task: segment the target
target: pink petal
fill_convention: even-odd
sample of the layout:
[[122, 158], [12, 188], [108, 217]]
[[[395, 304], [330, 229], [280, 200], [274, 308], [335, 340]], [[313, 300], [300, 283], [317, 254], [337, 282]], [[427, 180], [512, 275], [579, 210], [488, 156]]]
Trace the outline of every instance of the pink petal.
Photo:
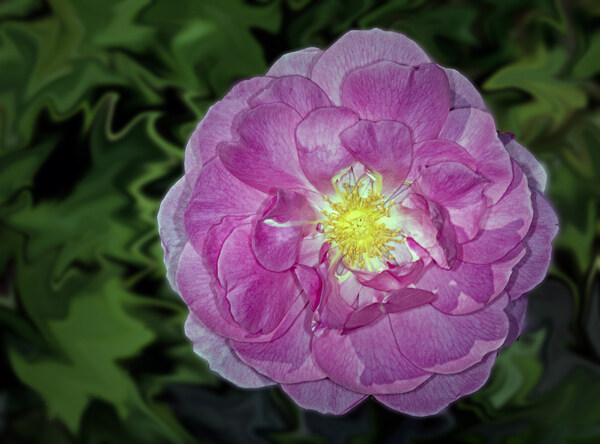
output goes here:
[[157, 218], [159, 231], [164, 252], [164, 260], [167, 272], [167, 278], [172, 288], [176, 290], [175, 276], [180, 255], [188, 240], [185, 232], [184, 219], [185, 211], [192, 192], [192, 191], [183, 177], [176, 182], [168, 192], [161, 203]]
[[305, 305], [303, 298], [298, 297], [277, 329], [265, 335], [260, 334], [256, 335], [251, 334], [235, 322], [230, 312], [222, 310], [222, 300], [225, 296], [216, 291], [220, 288], [214, 276], [208, 269], [204, 258], [188, 243], [182, 251], [176, 275], [176, 283], [181, 296], [195, 316], [212, 331], [221, 336], [242, 341], [252, 341], [261, 342], [270, 341], [284, 333]]
[[480, 233], [475, 239], [462, 245], [462, 252], [461, 261], [475, 263], [491, 263], [503, 257], [523, 239], [529, 230], [533, 216], [531, 193], [525, 176], [518, 165], [514, 161], [513, 180], [510, 186], [504, 195], [483, 219]]
[[217, 148], [220, 143], [234, 141], [237, 137], [233, 128], [233, 123], [238, 115], [249, 108], [247, 100], [271, 82], [271, 78], [258, 77], [238, 83], [222, 100], [210, 107], [203, 119], [199, 123], [191, 136], [185, 151], [185, 176], [190, 187], [194, 186], [197, 177], [203, 165], [217, 155]]
[[422, 49], [414, 42], [405, 36], [398, 33], [374, 29], [369, 31], [350, 31], [344, 35], [321, 55], [314, 65], [312, 71], [311, 78], [315, 83], [319, 84], [336, 105], [341, 104], [340, 95], [340, 86], [345, 76], [354, 69], [384, 60], [409, 65], [419, 65], [430, 61]]
[[437, 414], [443, 409], [460, 398], [479, 390], [485, 383], [489, 377], [496, 355], [495, 353], [491, 353], [480, 363], [464, 371], [455, 374], [443, 375], [435, 375], [418, 388], [408, 393], [389, 395], [379, 395], [375, 398], [385, 405], [400, 412], [415, 416], [425, 416]]
[[505, 134], [499, 134], [500, 140], [504, 143], [505, 147], [512, 159], [518, 163], [527, 177], [531, 187], [541, 192], [545, 191], [547, 180], [547, 175], [543, 167], [529, 151], [514, 140], [514, 136], [508, 136]]
[[297, 148], [300, 164], [305, 175], [312, 184], [321, 192], [329, 195], [335, 191], [331, 183], [331, 178], [340, 171], [350, 166], [354, 160], [353, 156], [343, 148], [340, 139], [340, 133], [358, 121], [358, 118], [354, 112], [346, 108], [340, 107], [319, 108], [310, 113], [298, 126], [296, 133]]
[[201, 247], [201, 241], [209, 228], [218, 223], [226, 216], [239, 216], [244, 217], [254, 215], [258, 212], [266, 199], [266, 195], [240, 181], [225, 169], [220, 160], [216, 158], [206, 164], [200, 173], [187, 207], [184, 218], [185, 229], [191, 243], [200, 251]]
[[301, 50], [285, 54], [274, 63], [269, 70], [266, 75], [272, 77], [279, 77], [291, 75], [298, 75], [309, 78], [312, 67], [322, 52], [319, 48], [306, 48]]
[[533, 205], [534, 215], [529, 232], [523, 242], [527, 250], [525, 257], [515, 268], [505, 291], [514, 299], [531, 290], [541, 282], [544, 278], [548, 269], [551, 259], [552, 247], [552, 242], [558, 231], [558, 220], [556, 214], [549, 203], [541, 193], [534, 191], [531, 196]]
[[326, 107], [332, 105], [325, 93], [317, 85], [306, 78], [296, 75], [278, 78], [248, 101], [252, 108], [262, 104], [283, 103], [291, 107], [304, 118], [311, 111], [317, 108]]
[[340, 330], [332, 330], [328, 329], [314, 335], [312, 343], [313, 351], [317, 363], [333, 381], [351, 390], [366, 394], [385, 393], [398, 393], [412, 390], [430, 377], [429, 373], [418, 368], [402, 355], [398, 348], [387, 315], [364, 327], [346, 333], [342, 335]]
[[423, 269], [423, 264], [421, 260], [409, 263], [378, 273], [355, 270], [353, 272], [356, 276], [358, 280], [362, 285], [382, 291], [390, 291], [402, 289], [414, 282]]
[[365, 395], [351, 391], [327, 379], [295, 384], [288, 384], [282, 385], [282, 389], [286, 393], [301, 407], [306, 409], [315, 410], [324, 414], [332, 414], [339, 415], [347, 412], [357, 405], [367, 397]]
[[468, 108], [475, 108], [486, 111], [487, 109], [480, 94], [469, 80], [457, 71], [453, 69], [443, 68], [448, 78], [451, 92], [451, 109]]
[[321, 293], [323, 285], [320, 275], [314, 268], [299, 264], [293, 269], [300, 285], [304, 291], [310, 303], [310, 308], [314, 311], [319, 304], [321, 297]]
[[252, 240], [253, 250], [259, 263], [268, 270], [279, 272], [291, 268], [297, 261], [300, 249], [300, 244], [304, 235], [311, 226], [311, 222], [316, 220], [317, 215], [304, 196], [295, 192], [278, 189], [274, 206], [257, 222]]
[[210, 369], [229, 381], [238, 386], [244, 388], [258, 388], [273, 385], [274, 381], [256, 372], [253, 368], [241, 361], [232, 349], [228, 339], [218, 335], [208, 328], [194, 315], [190, 314], [187, 319], [185, 325], [185, 334], [192, 341], [194, 352], [208, 362]]
[[490, 185], [485, 189], [485, 194], [495, 203], [503, 196], [512, 179], [510, 158], [502, 143], [498, 138], [493, 118], [489, 113], [475, 108], [466, 108], [451, 110], [439, 135], [439, 139], [445, 139], [455, 142], [466, 149], [476, 162], [479, 174], [490, 180]]
[[519, 337], [523, 330], [526, 319], [526, 311], [528, 299], [526, 295], [510, 301], [505, 309], [510, 323], [509, 332], [505, 341], [502, 347], [506, 347], [515, 341]]
[[445, 122], [450, 106], [450, 94], [448, 80], [443, 70], [433, 63], [414, 67], [384, 61], [353, 71], [346, 76], [342, 85], [341, 103], [357, 112], [362, 119], [375, 121], [384, 120], [395, 120], [405, 124], [412, 130], [412, 141], [417, 142], [437, 137]]
[[480, 361], [488, 353], [499, 348], [508, 334], [509, 323], [504, 310], [509, 298], [505, 296], [497, 299], [485, 308], [471, 314], [454, 316], [442, 313], [429, 304], [407, 311], [389, 315], [400, 350], [412, 363], [427, 371], [446, 374], [460, 372]]
[[345, 148], [352, 153], [355, 158], [372, 171], [380, 173], [383, 177], [383, 193], [391, 193], [404, 183], [412, 162], [412, 144], [410, 130], [402, 123], [391, 121], [370, 122], [362, 120], [344, 131], [340, 137]]
[[429, 140], [418, 143], [413, 146], [413, 160], [410, 172], [407, 179], [410, 181], [416, 180], [421, 174], [422, 168], [429, 167], [444, 162], [457, 162], [466, 166], [471, 170], [476, 171], [476, 163], [468, 152], [463, 148], [457, 144], [451, 141], [435, 139], [436, 140]]
[[232, 341], [231, 345], [243, 361], [270, 378], [280, 383], [295, 383], [323, 379], [325, 375], [314, 361], [311, 352], [311, 342], [312, 334], [310, 327], [313, 313], [305, 310], [295, 321], [287, 332], [272, 342], [252, 343]]
[[456, 261], [451, 270], [445, 270], [433, 265], [427, 268], [416, 285], [421, 288], [434, 292], [438, 298], [431, 304], [442, 312], [450, 314], [467, 314], [480, 309], [498, 296], [507, 284], [512, 272], [513, 267], [519, 262], [525, 253], [524, 248], [519, 248], [518, 254], [511, 254], [499, 261], [489, 264], [474, 264]]
[[218, 276], [226, 293], [226, 298], [230, 305], [231, 313], [236, 322], [250, 333], [260, 333], [265, 334], [274, 330], [282, 321], [300, 292], [295, 283], [292, 271], [278, 273], [267, 270], [260, 265], [254, 256], [250, 245], [251, 235], [250, 226], [246, 225], [235, 229], [223, 244], [218, 261]]
[[224, 165], [232, 174], [245, 183], [262, 191], [269, 192], [276, 188], [311, 188], [303, 174], [299, 164], [296, 148], [294, 135], [296, 127], [301, 119], [299, 114], [290, 107], [281, 103], [260, 105], [247, 112], [238, 126], [238, 131], [241, 137], [238, 142], [221, 145], [219, 155]]

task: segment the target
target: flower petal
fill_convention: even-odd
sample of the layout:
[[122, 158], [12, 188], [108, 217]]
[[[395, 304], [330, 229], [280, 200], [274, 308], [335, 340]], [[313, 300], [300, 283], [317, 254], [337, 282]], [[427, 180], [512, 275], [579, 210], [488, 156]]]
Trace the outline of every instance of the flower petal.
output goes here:
[[552, 242], [558, 231], [558, 222], [557, 215], [543, 195], [537, 191], [533, 191], [531, 196], [533, 205], [534, 214], [530, 229], [523, 242], [527, 250], [525, 257], [522, 260], [515, 268], [505, 291], [514, 299], [531, 290], [541, 282], [544, 278], [548, 269], [551, 259], [552, 247]]
[[408, 311], [390, 314], [391, 323], [401, 352], [416, 365], [425, 370], [444, 374], [460, 372], [480, 361], [488, 353], [499, 348], [507, 337], [509, 325], [507, 317], [503, 310], [507, 304], [508, 298], [504, 296], [497, 299], [488, 306], [476, 312], [466, 315], [455, 316], [442, 313], [429, 304]]
[[230, 305], [230, 309], [235, 321], [250, 333], [260, 333], [265, 334], [274, 330], [281, 322], [300, 292], [296, 284], [291, 271], [278, 273], [267, 270], [259, 264], [254, 256], [250, 245], [251, 233], [250, 225], [244, 225], [236, 228], [226, 240], [223, 245], [218, 260], [218, 276], [226, 293], [226, 298]]
[[335, 174], [351, 165], [354, 160], [353, 156], [343, 148], [340, 139], [340, 133], [357, 122], [358, 118], [354, 112], [346, 108], [340, 107], [327, 107], [314, 110], [299, 124], [296, 130], [296, 138], [298, 154], [301, 167], [309, 181], [323, 194], [331, 194], [335, 191], [330, 181]]
[[321, 293], [323, 285], [320, 275], [314, 268], [299, 264], [294, 268], [294, 272], [298, 281], [309, 301], [311, 310], [315, 310], [319, 304], [321, 297]]
[[400, 65], [386, 60], [351, 72], [346, 77], [342, 85], [342, 104], [357, 112], [362, 119], [375, 121], [384, 120], [395, 120], [405, 124], [411, 129], [413, 142], [435, 138], [443, 127], [450, 107], [450, 94], [448, 80], [443, 70], [434, 64], [427, 64], [416, 67]]
[[505, 134], [500, 134], [499, 136], [500, 140], [504, 143], [505, 147], [512, 159], [518, 163], [527, 177], [531, 187], [543, 193], [545, 190], [547, 182], [547, 174], [543, 167], [529, 151], [518, 143], [514, 138]]
[[502, 347], [506, 347], [518, 339], [524, 328], [526, 319], [526, 312], [528, 297], [526, 295], [510, 301], [505, 309], [508, 317], [510, 326], [508, 335]]
[[425, 141], [418, 143], [413, 146], [413, 159], [410, 172], [407, 178], [410, 182], [416, 180], [421, 174], [422, 168], [429, 167], [444, 162], [457, 162], [463, 164], [473, 171], [476, 171], [477, 166], [470, 154], [466, 150], [456, 143], [445, 140], [435, 139]]
[[186, 233], [192, 245], [200, 251], [206, 233], [212, 226], [221, 222], [224, 217], [239, 216], [243, 217], [255, 215], [261, 209], [267, 197], [266, 195], [238, 180], [224, 167], [220, 160], [217, 158], [210, 161], [202, 168], [185, 212], [184, 221]]
[[324, 414], [334, 414], [339, 415], [347, 412], [357, 405], [366, 398], [366, 395], [351, 391], [327, 379], [295, 384], [286, 384], [282, 385], [282, 389], [289, 396], [301, 407], [306, 409], [315, 410]]
[[194, 186], [197, 177], [203, 165], [217, 155], [217, 148], [219, 144], [232, 141], [237, 138], [233, 127], [236, 117], [242, 112], [249, 109], [248, 99], [268, 85], [273, 79], [260, 77], [240, 82], [221, 100], [211, 106], [192, 134], [185, 150], [185, 176], [190, 187]]
[[375, 398], [385, 405], [395, 410], [414, 416], [423, 416], [434, 415], [463, 396], [470, 394], [480, 389], [485, 383], [489, 377], [496, 355], [495, 353], [491, 353], [480, 363], [466, 370], [456, 374], [442, 375], [435, 375], [415, 390], [407, 393], [390, 395], [379, 395]]
[[513, 180], [503, 197], [499, 200], [497, 204], [490, 208], [489, 213], [484, 217], [479, 235], [472, 241], [462, 244], [461, 261], [475, 263], [490, 263], [498, 260], [503, 257], [523, 239], [529, 230], [533, 217], [533, 211], [531, 195], [527, 180], [517, 163], [513, 161]]
[[450, 111], [438, 138], [453, 141], [466, 149], [476, 162], [479, 174], [490, 180], [490, 185], [485, 189], [485, 194], [495, 203], [503, 196], [512, 179], [512, 171], [510, 157], [498, 137], [492, 116], [487, 112], [473, 108], [465, 108]]
[[450, 105], [452, 109], [469, 108], [477, 108], [486, 111], [487, 109], [480, 94], [470, 81], [456, 70], [447, 68], [443, 68], [448, 78], [451, 92], [451, 103]]
[[289, 106], [281, 103], [259, 105], [246, 113], [237, 128], [241, 138], [238, 142], [221, 145], [219, 153], [221, 159], [226, 168], [236, 177], [245, 183], [262, 191], [269, 192], [276, 188], [312, 188], [304, 176], [300, 167], [297, 154], [294, 135], [296, 127], [301, 119], [300, 115]]
[[430, 377], [430, 373], [422, 370], [414, 365], [399, 351], [387, 315], [364, 327], [342, 334], [341, 330], [327, 329], [314, 335], [312, 344], [315, 358], [318, 364], [333, 381], [355, 391], [367, 394], [384, 393], [398, 393], [408, 391], [413, 389]]
[[291, 107], [304, 118], [311, 111], [317, 108], [326, 107], [332, 105], [325, 93], [317, 85], [306, 78], [296, 75], [278, 78], [249, 100], [249, 104], [254, 107], [264, 104], [279, 103], [283, 103]]
[[336, 105], [341, 104], [340, 95], [340, 86], [346, 74], [357, 68], [381, 61], [386, 60], [408, 65], [419, 65], [430, 61], [424, 51], [414, 42], [405, 36], [394, 32], [373, 29], [368, 31], [350, 31], [343, 36], [322, 54], [313, 66], [311, 78], [315, 83], [319, 84]]
[[261, 265], [271, 271], [280, 272], [291, 268], [297, 261], [303, 236], [311, 226], [310, 223], [316, 220], [317, 215], [304, 196], [295, 192], [278, 189], [274, 206], [257, 222], [252, 239], [252, 245], [256, 258]]
[[167, 272], [167, 278], [172, 288], [177, 291], [175, 277], [180, 256], [183, 249], [188, 241], [184, 224], [184, 216], [192, 191], [184, 177], [182, 177], [176, 182], [168, 192], [161, 203], [157, 218], [159, 231], [164, 252], [164, 260]]
[[412, 144], [410, 131], [403, 123], [392, 121], [384, 121], [374, 122], [362, 120], [344, 131], [340, 137], [345, 148], [360, 162], [372, 171], [380, 173], [383, 178], [383, 193], [390, 193], [396, 190], [404, 181], [411, 166], [412, 158]]
[[310, 329], [312, 317], [312, 312], [305, 310], [294, 322], [288, 331], [271, 342], [255, 343], [240, 342], [232, 341], [231, 345], [243, 361], [270, 378], [280, 383], [296, 383], [326, 378], [324, 374], [314, 361], [311, 352], [311, 343], [312, 333]]
[[274, 77], [279, 77], [291, 75], [298, 75], [309, 78], [312, 67], [322, 52], [319, 48], [310, 47], [301, 50], [285, 54], [278, 59], [271, 67], [266, 74], [267, 76]]
[[185, 334], [192, 341], [194, 352], [207, 361], [211, 370], [238, 386], [244, 388], [259, 388], [276, 384], [271, 379], [257, 372], [250, 366], [244, 363], [235, 353], [231, 347], [228, 339], [218, 335], [208, 328], [194, 315], [190, 314], [185, 323]]

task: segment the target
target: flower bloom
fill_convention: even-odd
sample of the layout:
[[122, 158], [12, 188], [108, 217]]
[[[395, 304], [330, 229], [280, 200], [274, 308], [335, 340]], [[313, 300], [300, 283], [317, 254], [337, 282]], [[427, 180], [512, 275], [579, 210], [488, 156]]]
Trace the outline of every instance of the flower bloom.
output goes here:
[[543, 279], [550, 262], [552, 240], [557, 232], [557, 218], [543, 194], [547, 175], [532, 155], [509, 135], [499, 134], [478, 92], [461, 73], [437, 65], [412, 41], [401, 34], [377, 30], [349, 32], [326, 50], [311, 48], [285, 55], [264, 76], [243, 81], [209, 110], [192, 135], [185, 152], [185, 174], [166, 195], [158, 216], [169, 282], [191, 309], [185, 330], [197, 353], [209, 362], [211, 369], [240, 387], [259, 387], [277, 384], [300, 406], [336, 415], [347, 411], [370, 395], [394, 410], [420, 416], [436, 413], [458, 398], [477, 390], [486, 382], [498, 351], [519, 337], [523, 325], [528, 292]]

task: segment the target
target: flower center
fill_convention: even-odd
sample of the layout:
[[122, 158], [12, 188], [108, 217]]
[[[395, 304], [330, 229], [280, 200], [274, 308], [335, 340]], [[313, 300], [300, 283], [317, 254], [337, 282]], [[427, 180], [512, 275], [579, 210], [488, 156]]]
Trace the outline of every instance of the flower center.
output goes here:
[[[321, 211], [327, 219], [322, 222], [327, 241], [338, 246], [345, 257], [347, 263], [353, 268], [357, 265], [361, 268], [366, 267], [373, 272], [373, 260], [380, 265], [386, 257], [391, 259], [392, 243], [404, 241], [400, 230], [393, 230], [387, 227], [385, 222], [390, 216], [390, 209], [394, 204], [394, 200], [386, 204], [384, 196], [370, 188], [366, 196], [361, 195], [366, 193], [360, 181], [356, 185], [344, 184], [343, 191], [336, 186], [339, 202], [329, 202], [330, 211]], [[326, 202], [330, 200], [325, 197]]]

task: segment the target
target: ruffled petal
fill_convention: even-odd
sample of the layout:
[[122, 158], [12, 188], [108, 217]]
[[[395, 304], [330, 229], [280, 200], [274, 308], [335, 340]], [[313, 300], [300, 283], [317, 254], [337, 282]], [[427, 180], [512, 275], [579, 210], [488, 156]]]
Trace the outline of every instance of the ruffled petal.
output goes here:
[[487, 109], [480, 94], [472, 83], [465, 77], [456, 70], [447, 68], [442, 68], [445, 72], [449, 80], [451, 95], [450, 105], [452, 109], [469, 108], [475, 108], [486, 111]]
[[428, 267], [416, 284], [420, 288], [434, 292], [438, 298], [431, 304], [444, 313], [457, 315], [470, 313], [480, 309], [499, 296], [508, 283], [514, 266], [525, 256], [525, 248], [518, 248], [518, 250], [499, 261], [489, 264], [474, 264], [457, 261], [449, 271], [434, 266]]
[[207, 231], [213, 226], [221, 222], [224, 217], [238, 216], [243, 217], [256, 215], [260, 211], [266, 200], [266, 195], [238, 180], [224, 167], [220, 160], [216, 158], [207, 163], [200, 173], [187, 207], [184, 218], [185, 230], [190, 241], [194, 247], [201, 251], [203, 239]]
[[278, 78], [249, 100], [249, 104], [254, 107], [264, 104], [279, 103], [283, 103], [291, 107], [304, 118], [311, 111], [317, 108], [326, 107], [332, 105], [325, 93], [317, 85], [306, 78], [296, 75]]
[[461, 261], [482, 264], [496, 261], [503, 257], [523, 239], [529, 230], [533, 217], [533, 210], [530, 189], [526, 178], [517, 163], [513, 161], [513, 181], [503, 197], [490, 210], [488, 214], [484, 216], [479, 235], [472, 241], [462, 244]]
[[282, 389], [289, 396], [301, 407], [306, 409], [315, 410], [324, 414], [332, 414], [339, 415], [347, 412], [357, 405], [366, 398], [366, 395], [351, 391], [327, 379], [295, 384], [286, 384], [282, 385]]
[[310, 308], [314, 311], [319, 304], [321, 298], [321, 294], [323, 286], [322, 280], [320, 275], [314, 268], [299, 264], [294, 268], [294, 272], [298, 281], [310, 303]]
[[280, 324], [301, 290], [297, 287], [292, 271], [278, 273], [267, 270], [260, 265], [254, 256], [250, 245], [251, 229], [248, 224], [235, 229], [223, 244], [218, 260], [218, 277], [226, 293], [226, 298], [229, 303], [231, 313], [236, 322], [247, 331], [254, 334], [260, 333], [265, 334], [274, 330]]
[[523, 242], [527, 250], [525, 257], [522, 260], [515, 268], [506, 289], [512, 300], [531, 290], [543, 280], [547, 272], [551, 260], [552, 248], [552, 242], [558, 231], [558, 222], [557, 215], [543, 195], [537, 191], [533, 191], [531, 196], [534, 211], [534, 215], [529, 232]]
[[273, 385], [276, 383], [267, 377], [257, 372], [238, 357], [230, 346], [229, 340], [216, 334], [208, 328], [194, 315], [190, 314], [187, 319], [185, 325], [185, 334], [192, 341], [194, 352], [208, 362], [210, 369], [239, 387], [246, 388], [258, 388]]
[[383, 317], [373, 323], [342, 335], [340, 330], [325, 330], [314, 335], [312, 344], [315, 357], [318, 364], [333, 381], [352, 390], [366, 394], [385, 393], [398, 393], [408, 391], [413, 389], [430, 377], [430, 373], [418, 368], [402, 355], [397, 345], [387, 317]]
[[465, 148], [477, 163], [477, 172], [481, 175], [490, 180], [490, 185], [485, 189], [485, 194], [495, 203], [503, 196], [512, 179], [512, 169], [509, 155], [498, 137], [492, 116], [487, 112], [474, 108], [464, 108], [450, 111], [438, 138], [453, 141]]
[[395, 410], [414, 416], [423, 416], [434, 415], [463, 396], [473, 393], [481, 388], [489, 377], [496, 355], [495, 353], [491, 353], [480, 363], [460, 373], [445, 375], [435, 375], [418, 388], [408, 393], [389, 395], [379, 395], [375, 398], [385, 405]]
[[509, 298], [504, 296], [497, 299], [485, 308], [471, 314], [456, 316], [444, 314], [429, 304], [407, 311], [389, 315], [400, 350], [412, 363], [427, 371], [446, 374], [460, 372], [482, 360], [486, 354], [501, 347], [508, 333], [509, 325], [507, 317], [503, 311]]
[[526, 295], [525, 295], [514, 300], [510, 301], [505, 309], [509, 320], [509, 331], [506, 339], [502, 347], [506, 347], [515, 341], [521, 334], [525, 325], [526, 317], [526, 311], [528, 299]]
[[285, 54], [276, 61], [274, 63], [265, 75], [272, 77], [279, 77], [291, 75], [298, 75], [309, 78], [312, 67], [322, 52], [319, 48], [310, 47], [301, 50]]
[[188, 240], [185, 230], [184, 221], [184, 216], [192, 191], [184, 178], [180, 178], [172, 187], [168, 192], [161, 203], [157, 218], [159, 231], [164, 254], [164, 259], [169, 283], [174, 290], [177, 290], [176, 286], [175, 277], [180, 255]]
[[355, 158], [369, 169], [381, 174], [383, 178], [383, 193], [391, 193], [404, 183], [412, 162], [412, 143], [410, 131], [404, 124], [394, 121], [384, 121], [374, 122], [362, 120], [344, 131], [340, 137], [344, 146]]
[[505, 147], [512, 159], [518, 163], [527, 177], [531, 187], [543, 193], [545, 190], [547, 182], [547, 176], [546, 172], [542, 166], [533, 155], [524, 147], [514, 140], [514, 136], [501, 133], [499, 136], [500, 140], [504, 143]]
[[340, 133], [358, 121], [357, 115], [349, 109], [341, 107], [328, 107], [314, 110], [299, 124], [296, 133], [297, 148], [300, 164], [305, 175], [312, 184], [323, 194], [331, 194], [335, 192], [330, 179], [342, 170], [350, 166], [354, 160], [353, 156], [343, 148], [340, 139]]
[[257, 260], [262, 266], [271, 271], [279, 272], [289, 269], [297, 262], [300, 250], [300, 244], [303, 237], [311, 226], [310, 223], [316, 220], [317, 215], [304, 196], [295, 192], [278, 189], [274, 206], [257, 222], [252, 239], [252, 246]]
[[430, 167], [443, 162], [457, 162], [463, 164], [473, 171], [476, 171], [477, 166], [473, 158], [464, 148], [453, 142], [445, 140], [434, 139], [425, 141], [418, 143], [413, 146], [413, 160], [410, 172], [407, 178], [411, 182], [417, 179], [422, 173], [422, 168]]
[[354, 69], [384, 60], [392, 61], [398, 63], [408, 65], [418, 65], [430, 62], [430, 60], [423, 50], [414, 42], [405, 36], [394, 32], [373, 29], [368, 31], [351, 31], [345, 34], [322, 54], [313, 66], [311, 78], [315, 83], [319, 84], [336, 105], [341, 104], [340, 95], [340, 86], [345, 76]]
[[441, 68], [434, 64], [427, 64], [416, 67], [400, 65], [386, 60], [351, 72], [346, 77], [342, 85], [342, 104], [357, 112], [361, 118], [374, 121], [385, 120], [395, 120], [406, 124], [411, 129], [412, 141], [417, 142], [434, 138], [438, 135], [448, 115], [450, 104], [450, 91], [447, 77]]
[[223, 99], [211, 106], [192, 134], [186, 148], [184, 165], [186, 179], [190, 187], [194, 186], [197, 177], [203, 165], [217, 155], [217, 148], [221, 143], [234, 141], [237, 137], [233, 127], [238, 115], [249, 108], [248, 99], [265, 87], [273, 80], [269, 78], [259, 77], [237, 83]]
[[269, 192], [277, 188], [289, 189], [298, 188], [312, 188], [306, 179], [300, 167], [297, 154], [294, 134], [301, 117], [296, 111], [287, 105], [280, 103], [257, 106], [246, 113], [237, 128], [241, 138], [238, 142], [221, 145], [219, 153], [221, 159], [226, 168], [236, 177], [245, 183], [262, 191]]
[[322, 379], [326, 376], [313, 360], [311, 349], [311, 343], [312, 333], [310, 329], [312, 316], [310, 311], [304, 311], [295, 321], [287, 332], [273, 341], [263, 343], [231, 342], [232, 346], [242, 360], [260, 372], [280, 383], [296, 383]]

